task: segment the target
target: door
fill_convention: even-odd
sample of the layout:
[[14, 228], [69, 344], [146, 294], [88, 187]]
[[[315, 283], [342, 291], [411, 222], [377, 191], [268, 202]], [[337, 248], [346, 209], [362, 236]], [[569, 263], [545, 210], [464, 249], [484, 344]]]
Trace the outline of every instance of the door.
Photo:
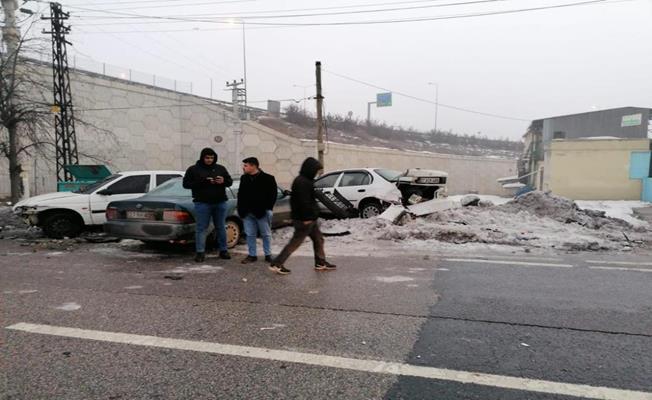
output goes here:
[[148, 192], [151, 185], [152, 174], [136, 175], [126, 176], [107, 185], [99, 189], [91, 194], [90, 199], [91, 219], [93, 224], [102, 224], [106, 222], [105, 212], [108, 204], [113, 201], [127, 200], [139, 197]]
[[[336, 172], [334, 173], [330, 173], [322, 176], [315, 181], [314, 185], [315, 189], [325, 191], [323, 192], [328, 192], [332, 193], [334, 188], [337, 183], [338, 179], [341, 175], [341, 172]], [[321, 212], [329, 213], [330, 211], [320, 202], [318, 202], [319, 207]]]
[[277, 187], [277, 199], [273, 211], [273, 225], [274, 227], [288, 224], [291, 220], [290, 196], [284, 194], [283, 188]]
[[372, 181], [371, 175], [365, 171], [349, 171], [344, 173], [336, 187], [337, 191], [344, 197], [352, 203], [355, 208], [358, 208], [359, 201], [368, 196], [368, 191]]

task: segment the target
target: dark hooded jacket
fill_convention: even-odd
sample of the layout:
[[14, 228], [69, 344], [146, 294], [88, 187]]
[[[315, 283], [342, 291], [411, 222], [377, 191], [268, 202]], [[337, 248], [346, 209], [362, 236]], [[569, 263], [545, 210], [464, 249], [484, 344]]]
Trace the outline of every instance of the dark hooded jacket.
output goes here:
[[294, 180], [291, 189], [291, 215], [293, 220], [300, 221], [310, 221], [317, 220], [319, 216], [319, 208], [314, 193], [314, 180], [319, 170], [323, 168], [320, 162], [314, 158], [310, 157], [303, 161], [299, 175]]
[[263, 218], [268, 210], [273, 210], [277, 197], [277, 184], [274, 176], [266, 173], [260, 170], [258, 174], [254, 175], [243, 174], [240, 179], [240, 185], [238, 190], [237, 203], [238, 214], [243, 218], [248, 214], [252, 214], [257, 218]]
[[[227, 200], [226, 188], [231, 186], [233, 181], [225, 167], [217, 163], [218, 156], [214, 150], [210, 148], [204, 148], [201, 152], [200, 157], [196, 164], [189, 167], [186, 172], [183, 179], [183, 187], [192, 190], [193, 202], [199, 202], [216, 204]], [[214, 155], [215, 159], [212, 165], [206, 165], [203, 161], [204, 155]], [[220, 176], [224, 178], [224, 184], [212, 184], [207, 178], [214, 178]]]

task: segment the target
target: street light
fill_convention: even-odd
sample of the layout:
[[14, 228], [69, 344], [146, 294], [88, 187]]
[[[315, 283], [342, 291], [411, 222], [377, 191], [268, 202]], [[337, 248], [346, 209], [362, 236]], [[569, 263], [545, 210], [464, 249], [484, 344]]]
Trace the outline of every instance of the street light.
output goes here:
[[434, 127], [435, 135], [437, 131], [437, 127], [438, 107], [438, 83], [434, 82], [428, 82], [428, 85], [431, 85], [435, 87], [435, 116]]
[[303, 97], [302, 101], [303, 105], [303, 114], [306, 115], [306, 99], [307, 101], [306, 89], [310, 87], [315, 86], [314, 82], [313, 84], [305, 85], [300, 85], [294, 84], [291, 86], [295, 87], [304, 89], [303, 90]]

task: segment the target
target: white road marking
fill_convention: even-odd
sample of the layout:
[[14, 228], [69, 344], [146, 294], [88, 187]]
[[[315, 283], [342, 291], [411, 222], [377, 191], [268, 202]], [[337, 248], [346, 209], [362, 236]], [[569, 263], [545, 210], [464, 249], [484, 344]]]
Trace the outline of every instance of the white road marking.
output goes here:
[[609, 261], [591, 260], [587, 260], [586, 263], [598, 264], [617, 265], [624, 265], [641, 266], [643, 265], [648, 266], [652, 266], [652, 262], [636, 262], [614, 261]]
[[37, 290], [21, 290], [17, 292], [20, 294], [31, 294], [36, 293], [39, 291]]
[[7, 329], [31, 333], [115, 343], [208, 353], [265, 360], [287, 362], [373, 373], [416, 377], [480, 385], [500, 388], [604, 400], [652, 400], [652, 393], [604, 387], [523, 378], [412, 365], [401, 363], [350, 358], [263, 348], [215, 343], [111, 332], [25, 323], [18, 323], [5, 328]]
[[543, 267], [566, 268], [573, 268], [573, 265], [567, 264], [543, 263], [526, 262], [516, 261], [507, 261], [480, 259], [460, 259], [448, 258], [443, 261], [454, 262], [478, 263], [491, 264], [507, 265], [522, 266], [539, 266]]
[[78, 304], [73, 302], [68, 302], [70, 303], [65, 303], [62, 305], [54, 308], [57, 309], [65, 311], [75, 311], [80, 309], [81, 307], [82, 306]]
[[636, 268], [617, 267], [597, 266], [590, 266], [589, 269], [600, 270], [607, 270], [626, 271], [647, 272], [648, 272], [652, 273], [652, 269]]
[[[494, 260], [501, 260], [508, 261], [516, 259], [517, 260], [521, 260], [526, 259], [530, 261], [563, 261], [563, 259], [555, 257], [536, 257], [524, 255], [525, 256], [512, 255], [514, 256], [509, 256], [478, 256], [477, 259]], [[452, 254], [448, 255], [443, 255], [439, 258], [456, 258], [461, 256], [461, 254]]]
[[136, 285], [132, 285], [134, 286], [130, 286], [124, 287], [124, 289], [131, 290], [142, 289], [143, 287], [144, 286]]
[[374, 279], [377, 281], [385, 283], [392, 283], [405, 282], [414, 281], [415, 279], [411, 277], [403, 276], [389, 276], [385, 277], [381, 276], [376, 276]]

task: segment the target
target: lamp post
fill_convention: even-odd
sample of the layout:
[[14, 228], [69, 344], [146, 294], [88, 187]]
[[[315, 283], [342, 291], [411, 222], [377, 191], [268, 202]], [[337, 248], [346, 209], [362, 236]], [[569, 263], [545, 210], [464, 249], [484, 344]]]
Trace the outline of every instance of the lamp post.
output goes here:
[[438, 110], [438, 83], [432, 82], [428, 82], [428, 85], [431, 85], [435, 87], [435, 110], [434, 129], [435, 133], [437, 132], [437, 128]]

